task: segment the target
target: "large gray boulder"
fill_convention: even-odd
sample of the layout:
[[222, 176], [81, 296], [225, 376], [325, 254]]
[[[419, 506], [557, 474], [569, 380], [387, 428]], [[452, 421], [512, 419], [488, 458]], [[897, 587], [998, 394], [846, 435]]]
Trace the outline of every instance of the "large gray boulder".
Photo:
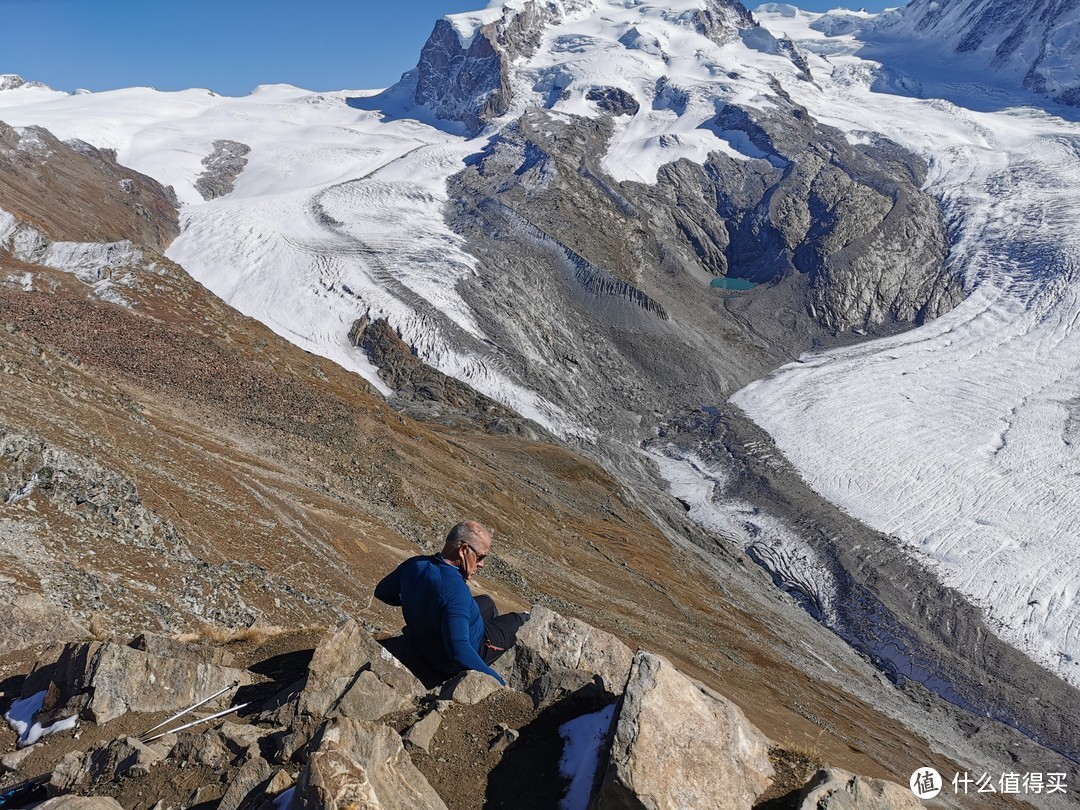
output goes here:
[[768, 757], [769, 740], [749, 722], [738, 707], [720, 695], [683, 675], [667, 659], [641, 650], [636, 654], [617, 718], [605, 773], [593, 805], [596, 810], [707, 808], [711, 810], [748, 810], [769, 786], [774, 772]]
[[236, 810], [252, 795], [257, 796], [261, 794], [260, 788], [268, 782], [273, 774], [271, 766], [261, 757], [254, 757], [246, 762], [232, 777], [224, 795], [218, 805], [218, 810]]
[[[54, 667], [40, 717], [50, 720], [78, 714], [99, 724], [104, 724], [128, 712], [173, 712], [185, 708], [210, 695], [232, 685], [243, 686], [252, 683], [252, 677], [245, 671], [198, 661], [159, 656], [119, 644], [90, 642], [67, 645]], [[233, 693], [227, 692], [205, 708], [227, 706]]]
[[418, 679], [354, 620], [350, 620], [322, 640], [316, 649], [308, 668], [307, 682], [299, 698], [298, 710], [309, 715], [346, 717], [359, 720], [375, 720], [391, 712], [411, 706], [426, 690]]
[[504, 678], [509, 686], [524, 691], [530, 691], [538, 679], [561, 670], [569, 670], [598, 676], [603, 689], [615, 695], [622, 693], [634, 656], [630, 648], [614, 635], [592, 627], [579, 619], [565, 617], [543, 606], [533, 606], [530, 618], [519, 631], [516, 645], [499, 660], [495, 668]]
[[400, 736], [389, 727], [381, 724], [349, 719], [339, 719], [330, 722], [314, 740], [309, 758], [296, 789], [292, 806], [293, 810], [376, 810], [446, 810], [446, 806], [405, 752]]
[[799, 810], [917, 810], [923, 806], [908, 789], [896, 783], [860, 776], [839, 769], [829, 768], [818, 771], [804, 789], [800, 797]]
[[[243, 686], [252, 683], [251, 675], [242, 670], [205, 663], [155, 656], [121, 645], [108, 643], [103, 645], [93, 664], [94, 668], [90, 681], [92, 696], [86, 708], [87, 715], [96, 723], [103, 724], [128, 712], [172, 712], [185, 708], [202, 699], [231, 685]], [[230, 696], [227, 692], [220, 702], [227, 704]]]

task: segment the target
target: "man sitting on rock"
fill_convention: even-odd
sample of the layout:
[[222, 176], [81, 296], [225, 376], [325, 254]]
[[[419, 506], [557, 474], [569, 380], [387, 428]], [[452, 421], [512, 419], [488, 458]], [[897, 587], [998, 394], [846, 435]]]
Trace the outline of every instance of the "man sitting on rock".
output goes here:
[[473, 597], [466, 581], [483, 568], [492, 543], [490, 532], [479, 522], [467, 521], [455, 525], [448, 534], [443, 549], [436, 555], [414, 557], [404, 562], [377, 584], [375, 597], [388, 604], [402, 607], [407, 637], [429, 666], [445, 674], [455, 674], [465, 670], [475, 670], [486, 673], [505, 685], [504, 681], [489, 665], [514, 644], [518, 630], [529, 616], [526, 612], [500, 615], [492, 598], [485, 595]]

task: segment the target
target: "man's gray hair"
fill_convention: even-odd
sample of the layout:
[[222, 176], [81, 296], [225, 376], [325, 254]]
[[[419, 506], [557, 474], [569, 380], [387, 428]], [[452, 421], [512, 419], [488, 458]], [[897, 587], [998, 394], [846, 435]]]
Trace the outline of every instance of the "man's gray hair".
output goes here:
[[451, 552], [457, 549], [462, 543], [473, 547], [485, 536], [491, 533], [481, 524], [475, 521], [464, 521], [455, 525], [447, 535], [444, 545], [444, 552]]

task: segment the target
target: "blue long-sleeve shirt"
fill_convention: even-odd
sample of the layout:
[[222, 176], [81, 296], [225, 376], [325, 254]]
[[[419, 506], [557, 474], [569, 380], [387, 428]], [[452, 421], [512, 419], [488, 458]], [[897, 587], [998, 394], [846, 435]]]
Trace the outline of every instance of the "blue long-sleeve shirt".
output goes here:
[[484, 623], [478, 607], [460, 570], [438, 555], [410, 558], [379, 582], [375, 590], [375, 597], [390, 605], [401, 606], [410, 639], [429, 665], [442, 672], [455, 673], [465, 670], [477, 670], [492, 676], [505, 685], [503, 679], [483, 661], [479, 653], [484, 637]]

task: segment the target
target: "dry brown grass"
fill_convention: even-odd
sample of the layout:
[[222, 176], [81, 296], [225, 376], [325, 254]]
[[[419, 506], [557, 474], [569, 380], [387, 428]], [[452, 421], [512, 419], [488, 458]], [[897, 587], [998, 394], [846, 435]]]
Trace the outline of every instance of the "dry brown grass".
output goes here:
[[275, 625], [256, 625], [245, 628], [208, 627], [197, 633], [185, 633], [173, 636], [174, 640], [185, 642], [201, 642], [221, 646], [235, 644], [247, 644], [259, 646], [276, 637], [296, 631]]

